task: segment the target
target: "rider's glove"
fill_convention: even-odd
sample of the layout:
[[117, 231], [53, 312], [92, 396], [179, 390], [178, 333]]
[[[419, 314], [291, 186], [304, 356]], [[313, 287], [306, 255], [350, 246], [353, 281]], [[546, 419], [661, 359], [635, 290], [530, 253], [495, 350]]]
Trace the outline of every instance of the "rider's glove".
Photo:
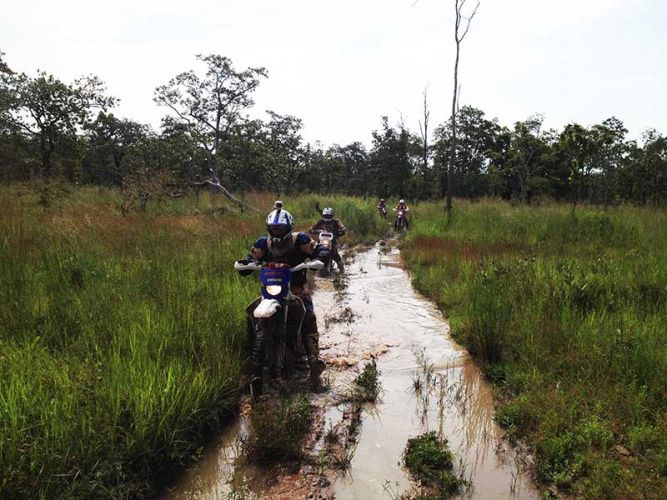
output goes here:
[[[238, 259], [240, 260], [236, 261], [243, 265], [247, 265], [255, 261], [249, 257], [247, 257], [243, 259]], [[248, 276], [246, 275], [252, 274], [253, 270], [238, 270], [239, 274], [243, 276]]]

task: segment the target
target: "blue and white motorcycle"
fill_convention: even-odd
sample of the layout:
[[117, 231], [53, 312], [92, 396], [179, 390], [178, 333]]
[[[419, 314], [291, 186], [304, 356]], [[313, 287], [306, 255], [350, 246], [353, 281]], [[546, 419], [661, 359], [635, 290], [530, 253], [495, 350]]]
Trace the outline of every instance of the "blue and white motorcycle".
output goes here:
[[302, 300], [291, 293], [290, 288], [292, 273], [304, 270], [319, 271], [325, 264], [317, 259], [299, 264], [291, 269], [287, 263], [280, 261], [271, 262], [264, 266], [257, 262], [249, 262], [237, 261], [233, 267], [238, 271], [260, 271], [261, 295], [246, 308], [248, 319], [250, 341], [252, 349], [251, 359], [252, 391], [257, 394], [269, 388], [271, 380], [292, 372], [297, 361], [305, 355], [305, 347], [301, 332], [306, 310]]

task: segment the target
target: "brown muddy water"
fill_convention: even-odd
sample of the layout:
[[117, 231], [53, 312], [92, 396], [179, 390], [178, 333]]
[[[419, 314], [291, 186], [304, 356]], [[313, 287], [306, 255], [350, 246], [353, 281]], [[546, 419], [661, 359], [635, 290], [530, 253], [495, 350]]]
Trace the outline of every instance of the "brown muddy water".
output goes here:
[[503, 438], [503, 432], [495, 423], [491, 390], [467, 352], [450, 339], [447, 323], [433, 304], [413, 290], [408, 273], [401, 268], [398, 251], [377, 245], [371, 250], [357, 254], [347, 269], [345, 281], [334, 286], [331, 281], [318, 279], [314, 300], [320, 326], [322, 356], [329, 366], [325, 378], [332, 389], [324, 394], [311, 396], [311, 401], [319, 410], [319, 434], [310, 440], [311, 456], [317, 456], [322, 446], [322, 429], [336, 429], [344, 418], [349, 418], [349, 405], [338, 402], [349, 389], [352, 380], [370, 359], [376, 359], [383, 391], [378, 404], [365, 406], [361, 414], [361, 426], [347, 452], [349, 462], [346, 470], [323, 463], [303, 466], [297, 471], [283, 472], [269, 471], [247, 464], [242, 456], [242, 443], [246, 433], [246, 416], [229, 426], [192, 469], [186, 472], [166, 498], [179, 499], [274, 498], [323, 498], [354, 499], [397, 498], [404, 493], [416, 493], [415, 486], [400, 462], [407, 439], [433, 429], [447, 439], [455, 458], [454, 472], [470, 482], [460, 497], [481, 498], [538, 498], [539, 494], [531, 483], [528, 473], [530, 457], [523, 451], [512, 448]]

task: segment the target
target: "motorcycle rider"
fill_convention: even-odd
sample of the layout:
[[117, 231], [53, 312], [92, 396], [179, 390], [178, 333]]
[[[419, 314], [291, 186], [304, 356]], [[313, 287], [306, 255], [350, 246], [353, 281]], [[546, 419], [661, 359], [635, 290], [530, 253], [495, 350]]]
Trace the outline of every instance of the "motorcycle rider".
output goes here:
[[[292, 232], [293, 226], [293, 217], [289, 212], [281, 208], [276, 208], [267, 216], [267, 224], [268, 236], [263, 236], [257, 239], [253, 245], [248, 256], [240, 261], [247, 264], [251, 261], [265, 263], [280, 259], [285, 259], [291, 268], [308, 259], [323, 260], [328, 257], [307, 234], [300, 232]], [[319, 358], [319, 336], [316, 317], [312, 300], [311, 291], [308, 286], [306, 276], [306, 269], [292, 274], [291, 285], [291, 293], [302, 300], [307, 311], [301, 327], [309, 363], [311, 388], [317, 391], [321, 386], [321, 375], [327, 365]], [[251, 272], [240, 271], [244, 275]]]
[[[405, 221], [405, 225], [406, 229], [409, 229], [409, 220], [407, 216], [407, 212], [410, 210], [404, 199], [400, 199], [398, 204], [394, 209], [394, 211], [399, 212], [397, 211], [403, 210], [404, 217]], [[396, 230], [398, 229], [397, 224], [398, 220], [396, 217], [394, 224], [394, 229]]]
[[[322, 218], [308, 230], [312, 233], [319, 231], [331, 232], [334, 236], [335, 241], [346, 233], [347, 229], [340, 220], [341, 219], [334, 218], [334, 209], [331, 207], [325, 207], [322, 211]], [[336, 263], [340, 272], [343, 272], [344, 268], [340, 254], [338, 252], [337, 245], [334, 245], [332, 257]]]
[[382, 218], [386, 220], [387, 216], [387, 209], [384, 198], [380, 198], [379, 204], [377, 205], [377, 209], [378, 209]]

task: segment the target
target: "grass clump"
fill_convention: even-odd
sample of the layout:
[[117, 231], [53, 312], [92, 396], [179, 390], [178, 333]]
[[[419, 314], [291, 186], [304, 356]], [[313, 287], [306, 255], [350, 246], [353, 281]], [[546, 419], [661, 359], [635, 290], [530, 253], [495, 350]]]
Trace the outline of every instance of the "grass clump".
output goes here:
[[280, 400], [268, 397], [254, 403], [250, 421], [249, 450], [249, 456], [258, 461], [265, 463], [271, 463], [286, 460], [299, 460], [303, 454], [303, 440], [310, 430], [313, 418], [312, 408], [305, 394], [289, 395]]
[[358, 403], [369, 402], [375, 402], [378, 398], [382, 389], [379, 377], [380, 373], [377, 367], [376, 360], [373, 360], [366, 364], [361, 372], [354, 378], [351, 394], [351, 399]]
[[403, 462], [414, 479], [423, 487], [425, 495], [419, 498], [446, 498], [456, 494], [466, 482], [453, 473], [453, 455], [449, 449], [447, 439], [439, 439], [435, 431], [430, 431], [419, 436], [408, 440], [403, 456]]

